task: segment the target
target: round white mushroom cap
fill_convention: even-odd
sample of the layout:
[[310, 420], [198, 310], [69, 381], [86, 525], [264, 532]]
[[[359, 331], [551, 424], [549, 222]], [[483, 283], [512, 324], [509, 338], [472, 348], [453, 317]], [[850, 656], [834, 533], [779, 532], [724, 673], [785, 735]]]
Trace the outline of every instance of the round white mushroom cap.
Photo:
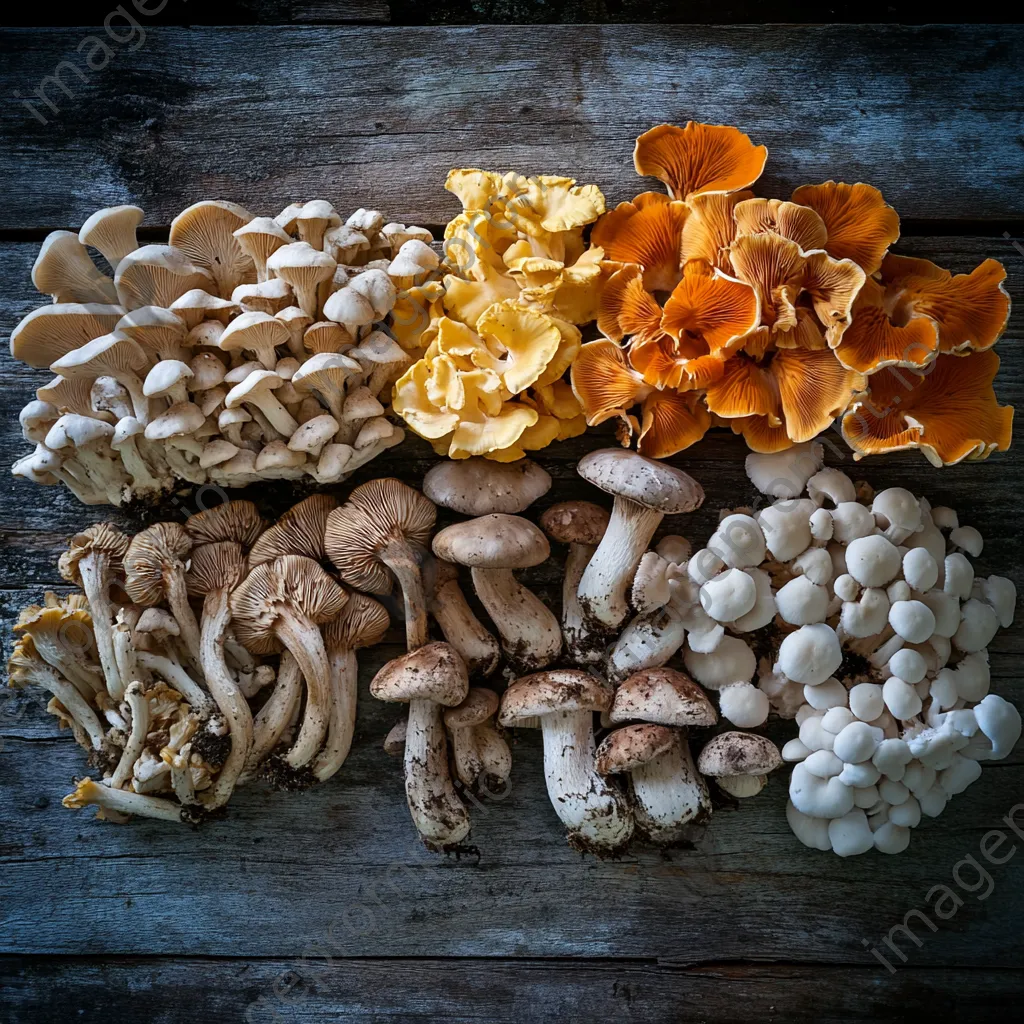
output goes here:
[[847, 813], [854, 808], [854, 798], [853, 789], [842, 782], [838, 776], [825, 779], [815, 775], [805, 767], [805, 762], [794, 765], [789, 788], [790, 799], [797, 810], [812, 817], [827, 818], [837, 818]]
[[708, 543], [707, 547], [721, 558], [725, 565], [735, 569], [756, 566], [764, 559], [766, 551], [765, 538], [758, 523], [753, 517], [743, 514], [731, 514], [722, 519]]
[[934, 614], [926, 604], [916, 600], [897, 600], [890, 606], [888, 620], [895, 632], [909, 643], [924, 643], [932, 635], [936, 623]]
[[804, 626], [786, 636], [780, 645], [778, 655], [778, 669], [790, 680], [808, 685], [816, 685], [825, 681], [841, 666], [843, 656], [839, 641], [834, 630], [823, 622]]
[[882, 536], [872, 535], [851, 540], [846, 549], [846, 559], [847, 571], [864, 587], [883, 587], [901, 571], [902, 561], [900, 552], [892, 542]]
[[895, 544], [900, 544], [922, 526], [922, 514], [920, 504], [910, 491], [900, 487], [892, 487], [876, 493], [872, 502], [871, 511], [876, 523], [883, 531], [886, 537]]
[[756, 601], [757, 593], [754, 580], [739, 568], [731, 568], [707, 582], [700, 587], [699, 598], [702, 608], [713, 619], [720, 622], [730, 622], [744, 615], [752, 609]]
[[770, 707], [768, 698], [765, 693], [748, 682], [735, 682], [727, 685], [720, 690], [719, 696], [721, 715], [740, 729], [756, 728], [764, 723], [767, 719]]
[[755, 655], [751, 648], [741, 639], [728, 635], [722, 637], [716, 648], [709, 653], [701, 653], [688, 648], [684, 653], [684, 663], [688, 672], [697, 682], [706, 687], [717, 690], [732, 683], [741, 681], [748, 682], [752, 680], [757, 668]]
[[776, 607], [783, 620], [791, 624], [800, 626], [824, 621], [828, 610], [829, 596], [826, 588], [813, 582], [804, 574], [795, 577], [778, 590], [775, 596]]

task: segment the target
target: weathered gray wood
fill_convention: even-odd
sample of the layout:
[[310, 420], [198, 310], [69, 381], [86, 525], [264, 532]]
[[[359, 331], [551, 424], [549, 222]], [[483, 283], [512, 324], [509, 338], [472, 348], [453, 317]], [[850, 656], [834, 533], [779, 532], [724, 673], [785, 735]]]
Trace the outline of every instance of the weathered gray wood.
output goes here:
[[0, 109], [0, 175], [6, 184], [0, 229], [36, 229], [77, 223], [101, 204], [135, 202], [147, 209], [150, 223], [165, 223], [186, 204], [210, 195], [277, 209], [299, 197], [328, 193], [343, 208], [373, 204], [404, 220], [443, 224], [456, 207], [441, 187], [449, 167], [472, 165], [569, 174], [601, 185], [615, 202], [652, 185], [634, 176], [630, 154], [637, 134], [654, 123], [692, 119], [739, 124], [773, 152], [762, 186], [767, 194], [787, 194], [795, 185], [832, 178], [876, 183], [906, 218], [1005, 222], [1024, 218], [1020, 144], [1022, 116], [1016, 99], [1024, 63], [1024, 29], [1018, 26], [987, 27], [775, 26], [561, 26], [404, 29], [279, 27], [187, 30], [153, 25], [137, 50], [118, 43], [102, 71], [62, 70], [70, 96], [49, 88], [57, 110], [42, 106], [43, 124], [21, 105], [70, 53], [81, 70], [83, 29], [14, 30], [0, 37], [0, 85], [11, 100]]
[[184, 1006], [193, 1024], [244, 1020], [249, 1024], [333, 1024], [350, 1021], [396, 1022], [445, 1020], [454, 1024], [513, 1024], [595, 1020], [675, 1024], [682, 1019], [713, 1024], [767, 1020], [837, 1024], [936, 1018], [970, 1022], [1003, 1019], [1019, 995], [1020, 971], [903, 969], [891, 977], [878, 969], [728, 965], [715, 965], [682, 972], [647, 963], [596, 961], [519, 962], [504, 960], [329, 961], [270, 959], [246, 963], [189, 958], [75, 962], [13, 958], [0, 964], [6, 979], [7, 1020], [13, 1024], [64, 1019], [73, 1006], [76, 1022], [104, 1024], [113, 1018], [124, 1024], [180, 1024]]

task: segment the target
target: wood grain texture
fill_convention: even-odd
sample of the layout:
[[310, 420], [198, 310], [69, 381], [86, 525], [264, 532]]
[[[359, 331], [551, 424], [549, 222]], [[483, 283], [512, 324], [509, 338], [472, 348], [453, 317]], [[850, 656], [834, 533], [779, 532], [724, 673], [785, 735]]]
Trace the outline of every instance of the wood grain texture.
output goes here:
[[453, 1024], [523, 1024], [553, 1024], [589, 1020], [675, 1024], [682, 1019], [717, 1024], [758, 1021], [815, 1021], [821, 1024], [903, 1021], [925, 1014], [965, 1022], [992, 1020], [1010, 1011], [1021, 982], [1020, 971], [902, 970], [893, 978], [865, 969], [736, 965], [716, 965], [679, 971], [648, 963], [596, 961], [383, 961], [363, 959], [353, 962], [271, 959], [251, 963], [155, 958], [121, 961], [35, 961], [18, 958], [0, 962], [6, 980], [7, 1018], [11, 1024], [70, 1018], [85, 1024], [116, 1019], [122, 1024], [180, 1024], [182, 1006], [189, 1006], [192, 1024], [219, 1024], [243, 1020], [250, 1024], [319, 1024], [371, 1020], [377, 1023], [444, 1020]]
[[6, 185], [0, 230], [29, 230], [78, 224], [99, 205], [134, 202], [158, 225], [195, 200], [211, 196], [278, 209], [297, 198], [328, 194], [341, 208], [372, 204], [405, 221], [444, 224], [456, 208], [441, 186], [450, 167], [468, 165], [570, 174], [599, 184], [615, 202], [652, 185], [634, 175], [630, 156], [636, 135], [654, 123], [695, 119], [740, 125], [773, 153], [761, 187], [764, 194], [786, 195], [798, 184], [830, 178], [872, 181], [908, 219], [990, 221], [995, 228], [1024, 218], [1021, 110], [1015, 100], [1024, 67], [1024, 27], [800, 27], [571, 26], [378, 29], [362, 27], [195, 29], [151, 26], [139, 48], [118, 44], [102, 71], [62, 70], [70, 97], [50, 86], [57, 113], [43, 106], [44, 125], [21, 105], [85, 37], [82, 30], [12, 30], [0, 36], [0, 85], [11, 100], [0, 109], [0, 172]]

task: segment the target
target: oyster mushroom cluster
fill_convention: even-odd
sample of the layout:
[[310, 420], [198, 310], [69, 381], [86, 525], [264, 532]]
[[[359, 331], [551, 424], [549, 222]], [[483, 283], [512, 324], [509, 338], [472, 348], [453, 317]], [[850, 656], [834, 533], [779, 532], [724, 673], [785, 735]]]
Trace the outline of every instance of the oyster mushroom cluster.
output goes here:
[[47, 708], [72, 730], [102, 778], [84, 778], [63, 803], [70, 808], [98, 805], [102, 818], [123, 822], [129, 814], [193, 823], [226, 804], [237, 785], [262, 775], [287, 786], [327, 781], [340, 769], [350, 749], [356, 716], [357, 650], [380, 642], [390, 624], [386, 609], [370, 597], [347, 590], [322, 567], [324, 523], [337, 502], [315, 495], [291, 509], [270, 527], [249, 501], [229, 502], [191, 516], [184, 523], [160, 522], [130, 537], [110, 524], [99, 524], [74, 537], [59, 563], [62, 575], [85, 592], [60, 599], [49, 593], [44, 605], [24, 608], [15, 627], [18, 639], [8, 666], [11, 686], [37, 686], [52, 695]]
[[1007, 756], [1021, 735], [1018, 709], [991, 690], [987, 648], [999, 629], [1012, 624], [1016, 599], [1014, 583], [1000, 576], [976, 577], [970, 558], [982, 555], [983, 537], [948, 507], [937, 507], [899, 486], [876, 492], [836, 469], [822, 467], [822, 446], [809, 443], [775, 455], [748, 455], [747, 472], [757, 489], [775, 501], [760, 508], [727, 511], [706, 546], [689, 557], [685, 567], [691, 627], [683, 660], [695, 680], [719, 692], [721, 714], [738, 726], [755, 727], [772, 711], [799, 724], [799, 736], [783, 746], [782, 758], [795, 764], [789, 786], [788, 821], [801, 843], [846, 857], [873, 849], [892, 854], [904, 851], [922, 817], [934, 817], [981, 776], [982, 763]]
[[580, 327], [597, 317], [600, 281], [613, 270], [600, 247], [586, 244], [583, 230], [605, 211], [604, 197], [596, 185], [578, 185], [570, 178], [458, 169], [449, 173], [445, 187], [459, 198], [464, 210], [446, 226], [444, 281], [430, 281], [395, 306], [394, 318], [409, 322], [394, 335], [417, 360], [396, 382], [393, 410], [440, 454], [462, 459], [475, 455], [506, 462], [583, 432], [587, 424], [565, 375], [581, 349]]
[[428, 230], [385, 221], [381, 213], [362, 208], [345, 219], [325, 200], [290, 205], [275, 217], [258, 217], [234, 203], [208, 200], [194, 204], [172, 220], [168, 244], [137, 244], [143, 211], [130, 205], [96, 211], [77, 233], [58, 230], [47, 237], [32, 270], [33, 284], [52, 301], [27, 315], [11, 333], [11, 354], [30, 366], [56, 374], [20, 414], [23, 433], [36, 449], [15, 464], [13, 474], [44, 484], [63, 483], [86, 504], [117, 504], [170, 490], [178, 482], [242, 486], [259, 480], [311, 478], [320, 484], [337, 483], [405, 436], [385, 415], [391, 384], [413, 361], [394, 337], [396, 303], [402, 318], [419, 290], [441, 275]]
[[829, 182], [799, 187], [788, 200], [755, 197], [751, 188], [763, 172], [768, 152], [734, 127], [691, 123], [653, 127], [637, 139], [634, 160], [638, 174], [659, 179], [668, 192], [645, 192], [605, 213], [595, 225], [590, 239], [615, 269], [602, 282], [597, 322], [603, 338], [583, 345], [572, 369], [572, 385], [590, 425], [615, 420], [624, 446], [635, 438], [640, 452], [661, 459], [691, 446], [713, 426], [730, 427], [755, 452], [772, 453], [812, 439], [839, 417], [843, 436], [857, 457], [911, 448], [920, 450], [936, 467], [984, 457], [1011, 444], [1012, 408], [999, 406], [992, 386], [1000, 361], [992, 349], [1006, 328], [1010, 309], [1003, 265], [989, 258], [969, 273], [955, 275], [929, 261], [890, 253], [899, 236], [899, 217], [872, 185]]

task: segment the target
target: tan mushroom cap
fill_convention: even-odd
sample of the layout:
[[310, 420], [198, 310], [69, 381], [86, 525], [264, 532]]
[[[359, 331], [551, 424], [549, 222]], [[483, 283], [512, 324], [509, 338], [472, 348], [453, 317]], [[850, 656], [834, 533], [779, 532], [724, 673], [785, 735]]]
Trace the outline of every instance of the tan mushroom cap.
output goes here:
[[123, 373], [136, 373], [145, 369], [149, 361], [144, 349], [128, 337], [115, 331], [92, 340], [51, 363], [51, 371], [67, 377], [85, 375], [93, 377]]
[[633, 724], [616, 730], [605, 737], [596, 750], [595, 767], [599, 774], [605, 775], [631, 772], [670, 750], [678, 740], [678, 734], [672, 729], [658, 724]]
[[500, 700], [497, 694], [493, 690], [483, 687], [471, 687], [465, 700], [457, 707], [451, 708], [444, 713], [445, 724], [451, 730], [471, 727], [484, 723], [498, 711]]
[[359, 486], [352, 491], [346, 504], [331, 513], [327, 521], [324, 543], [327, 555], [338, 570], [343, 580], [358, 589], [378, 594], [389, 593], [393, 587], [389, 571], [378, 558], [378, 553], [390, 543], [401, 540], [420, 548], [426, 548], [436, 520], [436, 507], [418, 491], [394, 478], [382, 478]]
[[239, 543], [245, 548], [251, 547], [266, 529], [267, 524], [253, 503], [246, 500], [236, 500], [222, 503], [194, 514], [185, 520], [184, 526], [197, 546], [227, 541]]
[[253, 352], [267, 370], [272, 370], [276, 364], [277, 358], [275, 349], [288, 343], [290, 336], [287, 325], [268, 313], [256, 311], [243, 313], [228, 324], [218, 341], [218, 347], [225, 352]]
[[719, 734], [711, 739], [701, 752], [698, 761], [698, 769], [702, 775], [715, 778], [743, 775], [766, 775], [783, 764], [779, 749], [767, 738], [753, 733], [730, 731]]
[[179, 249], [168, 245], [146, 245], [128, 254], [120, 261], [114, 279], [119, 303], [128, 310], [146, 306], [170, 307], [174, 300], [194, 289], [210, 290], [215, 284], [211, 273], [204, 268], [196, 265]]
[[245, 576], [247, 567], [244, 547], [240, 543], [233, 541], [219, 541], [199, 545], [192, 550], [186, 575], [186, 587], [189, 596], [193, 598], [203, 597], [212, 591], [226, 588], [231, 589], [237, 586]]
[[256, 566], [288, 554], [297, 554], [320, 561], [325, 557], [324, 538], [329, 514], [338, 507], [338, 501], [328, 494], [315, 494], [298, 503], [281, 516], [277, 522], [263, 533], [254, 543], [249, 553], [249, 566]]
[[14, 358], [36, 369], [45, 369], [61, 357], [94, 339], [112, 332], [125, 311], [120, 305], [93, 303], [62, 303], [39, 307], [23, 318], [13, 330], [10, 337], [10, 350]]
[[207, 269], [216, 281], [217, 291], [222, 298], [230, 298], [234, 288], [241, 284], [256, 281], [256, 270], [252, 259], [244, 250], [233, 233], [252, 219], [252, 214], [241, 206], [227, 201], [205, 200], [192, 205], [177, 215], [171, 223], [169, 243], [184, 253], [197, 265]]
[[515, 514], [522, 512], [551, 488], [551, 476], [536, 463], [528, 459], [503, 463], [479, 457], [460, 460], [446, 460], [432, 467], [424, 476], [423, 492], [434, 503], [466, 515], [477, 516], [493, 513]]
[[133, 537], [124, 556], [125, 588], [133, 601], [144, 606], [157, 605], [165, 599], [168, 586], [168, 575], [172, 570], [184, 573], [185, 563], [192, 548], [192, 539], [182, 525], [172, 522], [160, 522], [142, 531]]
[[702, 688], [684, 673], [667, 667], [640, 670], [628, 677], [617, 689], [610, 715], [612, 722], [619, 723], [635, 720], [671, 727], [710, 726], [717, 723], [716, 710]]
[[141, 208], [131, 205], [123, 205], [99, 210], [88, 217], [79, 230], [78, 237], [80, 242], [99, 251], [114, 272], [120, 260], [138, 247], [136, 230], [143, 220], [144, 212]]
[[699, 507], [704, 499], [704, 492], [699, 483], [687, 474], [666, 464], [622, 448], [616, 449], [600, 449], [587, 454], [578, 463], [577, 470], [580, 476], [607, 493], [626, 499], [663, 514], [677, 514], [691, 511]]
[[330, 353], [339, 353], [352, 347], [355, 341], [353, 335], [341, 324], [330, 321], [319, 321], [308, 326], [303, 333], [302, 340], [303, 348], [308, 352], [313, 354]]
[[353, 650], [373, 646], [382, 640], [390, 625], [390, 615], [382, 604], [367, 595], [351, 591], [347, 604], [337, 616], [323, 626], [323, 636], [328, 650], [338, 649]]
[[190, 290], [172, 302], [169, 309], [182, 319], [190, 331], [205, 320], [214, 320], [226, 326], [232, 317], [240, 312], [240, 306], [233, 301], [213, 295], [201, 288]]
[[138, 618], [133, 628], [135, 632], [148, 634], [158, 643], [163, 643], [170, 637], [180, 636], [181, 631], [178, 623], [172, 614], [163, 608], [151, 607], [145, 609]]
[[237, 640], [253, 654], [276, 654], [281, 648], [275, 633], [276, 624], [282, 615], [301, 615], [314, 624], [322, 624], [330, 621], [339, 613], [348, 599], [348, 593], [314, 560], [302, 556], [289, 554], [250, 569], [248, 575], [232, 593], [230, 600], [234, 633]]
[[59, 230], [50, 233], [44, 241], [33, 267], [31, 276], [33, 284], [41, 293], [52, 295], [54, 303], [112, 303], [118, 300], [112, 279], [100, 273], [76, 233]]
[[155, 359], [171, 359], [178, 358], [188, 332], [185, 320], [169, 309], [153, 306], [143, 306], [126, 313], [118, 322], [115, 328], [116, 332], [127, 336], [137, 343]]
[[468, 675], [465, 664], [455, 649], [447, 643], [435, 642], [419, 648], [385, 664], [374, 677], [370, 685], [371, 694], [377, 699], [394, 702], [407, 702], [417, 699], [430, 700], [447, 707], [453, 707], [462, 703], [469, 691]]
[[407, 719], [401, 718], [389, 731], [384, 740], [383, 749], [388, 756], [401, 758], [404, 754], [407, 736]]
[[557, 669], [536, 673], [516, 680], [508, 688], [502, 698], [499, 719], [500, 724], [507, 727], [519, 725], [526, 727], [534, 725], [533, 719], [564, 711], [605, 711], [610, 707], [613, 695], [611, 687], [585, 671], [570, 669]]
[[62, 577], [70, 582], [81, 585], [79, 562], [85, 557], [93, 553], [101, 553], [107, 556], [115, 568], [119, 569], [128, 550], [131, 539], [111, 523], [99, 523], [72, 537], [68, 550], [61, 555], [57, 566]]
[[599, 544], [607, 528], [610, 518], [609, 511], [589, 501], [573, 500], [555, 504], [545, 511], [540, 519], [540, 526], [548, 536], [559, 543], [577, 543], [595, 546]]
[[283, 245], [290, 244], [293, 240], [273, 218], [256, 217], [234, 230], [234, 236], [242, 250], [254, 261], [259, 282], [266, 280], [267, 271], [266, 262], [270, 255]]
[[537, 565], [545, 561], [550, 553], [549, 543], [540, 529], [529, 521], [517, 516], [502, 514], [491, 514], [449, 526], [439, 532], [433, 539], [433, 552], [439, 558], [462, 565], [479, 568], [497, 568], [518, 569]]

